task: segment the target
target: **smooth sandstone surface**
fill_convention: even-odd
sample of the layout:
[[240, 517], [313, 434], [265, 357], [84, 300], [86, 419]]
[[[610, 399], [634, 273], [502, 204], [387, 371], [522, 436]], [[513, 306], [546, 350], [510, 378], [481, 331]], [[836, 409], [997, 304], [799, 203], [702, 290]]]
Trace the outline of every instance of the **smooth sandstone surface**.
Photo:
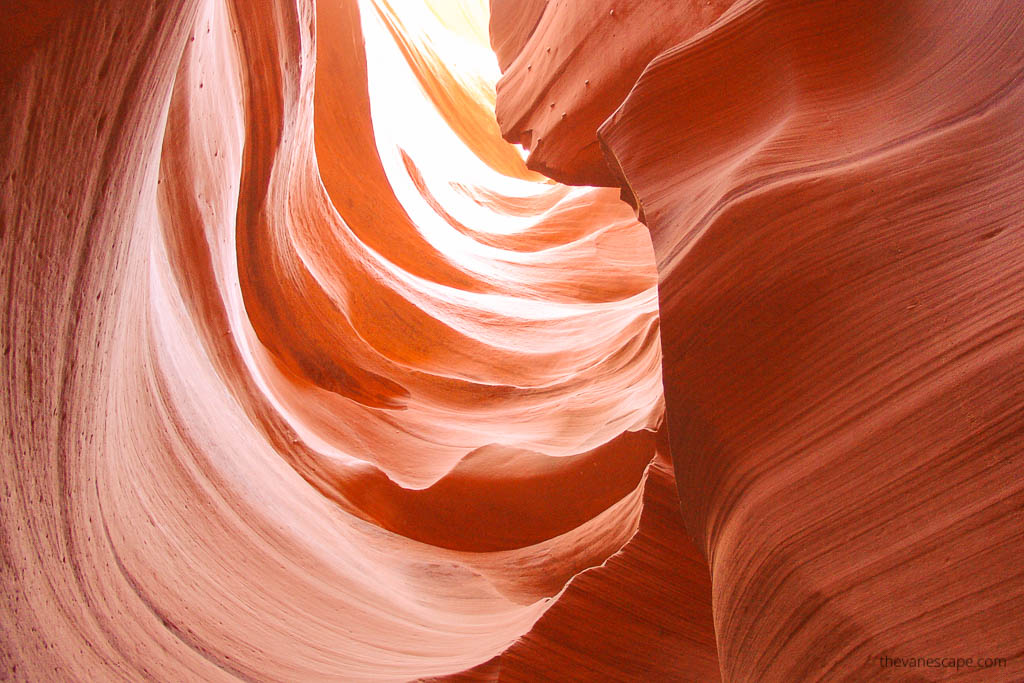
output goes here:
[[496, 113], [503, 135], [531, 150], [526, 165], [562, 182], [580, 185], [618, 186], [619, 180], [607, 164], [596, 133], [599, 126], [624, 99], [649, 62], [667, 47], [693, 36], [712, 23], [731, 2], [727, 0], [624, 2], [620, 0], [596, 0], [584, 3], [559, 2], [521, 3], [517, 0], [493, 0], [490, 35], [504, 73], [497, 87], [498, 96]]
[[[0, 672], [12, 680], [653, 680], [716, 681], [1021, 679], [1024, 669], [1024, 275], [1024, 16], [1015, 2], [703, 1], [313, 0], [66, 3], [14, 2], [0, 31], [0, 237], [2, 323]], [[882, 669], [878, 657], [1005, 657], [1001, 668]]]
[[704, 682], [721, 680], [711, 610], [711, 588], [706, 560], [687, 535], [680, 514], [671, 466], [660, 456], [651, 468], [645, 492], [643, 513], [637, 535], [602, 567], [576, 576], [562, 595], [529, 632], [499, 656], [467, 672], [437, 680], [461, 682], [482, 681], [591, 680], [655, 680]]
[[[701, 29], [652, 0], [599, 16], [584, 4], [550, 3], [527, 40], [511, 25], [519, 49], [498, 87], [498, 113], [507, 137], [518, 140], [525, 126], [546, 132], [532, 164], [570, 181], [591, 181], [593, 160], [581, 163], [581, 142], [597, 137], [613, 173], [651, 231], [657, 256], [668, 429], [685, 524], [710, 561], [715, 629], [723, 679], [741, 681], [932, 679], [1019, 680], [1024, 673], [1024, 572], [1020, 552], [1024, 536], [1024, 16], [1013, 2], [736, 2]], [[601, 98], [605, 117], [595, 129], [578, 81], [586, 73], [592, 84], [626, 79], [630, 55], [654, 54], [616, 103]], [[1006, 657], [999, 669], [882, 669], [880, 657]], [[588, 124], [586, 131], [552, 120], [540, 93], [558, 92], [558, 106]], [[628, 17], [645, 12], [675, 26], [639, 33]], [[536, 68], [549, 45], [560, 66]], [[639, 34], [660, 41], [640, 50]]]
[[[517, 642], [585, 569], [599, 584], [572, 586], [573, 601], [623, 622], [632, 602], [592, 607], [597, 595], [628, 594], [635, 557], [601, 567], [651, 521], [643, 500], [666, 501], [666, 465], [652, 466], [663, 411], [655, 265], [648, 235], [613, 189], [567, 188], [527, 170], [517, 149], [501, 140], [496, 119], [485, 4], [437, 5], [425, 19], [410, 4], [194, 1], [21, 6], [6, 29], [1, 99], [3, 348], [2, 671], [11, 679], [400, 680], [449, 674], [486, 662]], [[707, 567], [691, 562], [679, 604], [696, 626], [680, 631], [714, 672]], [[674, 550], [683, 537], [677, 518], [666, 518], [643, 536]], [[655, 576], [645, 584], [673, 594], [674, 587]]]

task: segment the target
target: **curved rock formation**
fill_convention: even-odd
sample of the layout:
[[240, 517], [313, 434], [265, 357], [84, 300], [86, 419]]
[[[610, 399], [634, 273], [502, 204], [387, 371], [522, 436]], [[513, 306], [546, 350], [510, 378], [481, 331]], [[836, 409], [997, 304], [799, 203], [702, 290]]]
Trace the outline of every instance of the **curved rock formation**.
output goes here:
[[[1024, 22], [1017, 3], [911, 2], [898, 3], [738, 1], [716, 17], [714, 7], [671, 10], [654, 1], [609, 4], [608, 12], [566, 3], [549, 3], [528, 38], [518, 25], [493, 26], [508, 69], [499, 86], [498, 119], [512, 141], [543, 134], [531, 154], [531, 165], [567, 181], [600, 181], [594, 141], [652, 233], [658, 260], [668, 427], [685, 521], [711, 563], [716, 635], [725, 680], [824, 680], [965, 674], [985, 680], [1018, 680], [1024, 671], [1024, 574], [1019, 555], [1024, 536], [1024, 191]], [[1005, 658], [998, 668], [893, 668], [881, 658]], [[654, 31], [637, 28], [639, 17], [659, 17]]]
[[[565, 188], [525, 169], [519, 151], [501, 140], [493, 113], [493, 67], [484, 5], [399, 10], [385, 3], [192, 1], [25, 8], [7, 29], [2, 102], [3, 253], [3, 669], [13, 679], [405, 679], [465, 670], [502, 652], [533, 625], [576, 574], [605, 562], [637, 532], [662, 409], [655, 270], [647, 233], [613, 190]], [[683, 611], [710, 628], [707, 570], [697, 564], [687, 575], [702, 599]], [[625, 582], [630, 561], [598, 570], [604, 582]], [[584, 602], [607, 585], [573, 590]], [[706, 636], [700, 654], [716, 669]]]
[[11, 680], [415, 680], [929, 680], [946, 676], [1013, 681], [1024, 675], [1024, 489], [1024, 146], [1024, 22], [1016, 3], [951, 1], [601, 0], [585, 3], [483, 0], [315, 0], [114, 2], [20, 2], [7, 12], [0, 46], [0, 245], [3, 358], [0, 669]]

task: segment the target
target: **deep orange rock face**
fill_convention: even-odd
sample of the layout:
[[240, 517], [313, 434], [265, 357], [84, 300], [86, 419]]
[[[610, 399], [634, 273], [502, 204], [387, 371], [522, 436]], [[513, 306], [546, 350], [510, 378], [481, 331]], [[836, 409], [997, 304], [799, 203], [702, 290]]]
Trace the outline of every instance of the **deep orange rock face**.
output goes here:
[[[1024, 234], [1022, 230], [1024, 21], [1014, 3], [806, 3], [757, 1], [737, 3], [695, 33], [692, 22], [666, 13], [659, 2], [616, 3], [672, 24], [642, 33], [656, 42], [641, 54], [656, 53], [618, 101], [602, 100], [602, 123], [559, 136], [556, 122], [534, 163], [585, 179], [578, 141], [598, 138], [606, 158], [652, 233], [658, 261], [668, 431], [686, 525], [709, 559], [722, 677], [742, 681], [977, 676], [981, 680], [1018, 680], [1022, 674], [1024, 591], [1019, 550], [1024, 539]], [[579, 73], [591, 73], [591, 84], [626, 78], [638, 31], [600, 16], [602, 51], [581, 55], [599, 19], [590, 7], [551, 3], [499, 84], [498, 112], [514, 140], [525, 122], [547, 121], [547, 106], [532, 93], [578, 92]], [[882, 658], [1006, 658], [1004, 667], [951, 670], [941, 662], [899, 669]], [[522, 73], [547, 41], [570, 67]], [[587, 97], [570, 95], [569, 109], [587, 109]]]
[[[1022, 233], [1024, 20], [1015, 3], [594, 0], [584, 3], [426, 0], [115, 2], [24, 2], [10, 11], [0, 44], [0, 244], [3, 359], [0, 666], [9, 679], [308, 680], [876, 680], [959, 676], [1012, 681], [1024, 676], [1024, 566], [1024, 237]], [[971, 657], [971, 665], [917, 664]]]
[[559, 181], [573, 184], [619, 186], [619, 180], [607, 164], [596, 133], [599, 126], [624, 99], [650, 61], [666, 48], [695, 35], [714, 21], [731, 4], [731, 0], [622, 2], [618, 0], [602, 0], [583, 4], [563, 2], [527, 3], [525, 7], [515, 0], [492, 1], [492, 40], [504, 73], [498, 85], [497, 117], [506, 138], [520, 143], [530, 150], [528, 165]]

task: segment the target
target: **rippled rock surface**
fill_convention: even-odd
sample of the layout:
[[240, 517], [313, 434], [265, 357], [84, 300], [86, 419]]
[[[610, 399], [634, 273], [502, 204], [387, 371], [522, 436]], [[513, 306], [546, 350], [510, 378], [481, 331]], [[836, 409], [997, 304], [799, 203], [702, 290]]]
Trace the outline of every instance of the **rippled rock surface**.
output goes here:
[[[502, 140], [492, 111], [497, 67], [488, 43], [486, 6], [391, 8], [388, 4], [194, 1], [179, 3], [36, 4], [13, 14], [3, 66], [3, 555], [4, 559], [3, 666], [15, 678], [305, 679], [326, 678], [399, 680], [457, 672], [494, 657], [528, 631], [580, 571], [601, 565], [633, 538], [642, 520], [646, 480], [658, 479], [658, 500], [666, 500], [664, 462], [650, 471], [663, 410], [654, 261], [647, 232], [613, 190], [559, 186], [526, 169], [519, 151]], [[692, 571], [703, 591], [697, 618], [710, 623], [707, 571]], [[627, 566], [598, 572], [625, 582], [633, 571]]]
[[[0, 292], [3, 351], [0, 668], [12, 680], [862, 680], [959, 677], [1014, 681], [1024, 673], [1024, 237], [1024, 20], [1015, 2], [700, 1], [388, 0], [203, 0], [85, 3], [33, 1], [8, 8], [0, 44]], [[880, 657], [1005, 658], [996, 668], [892, 668]]]
[[[1024, 532], [1024, 113], [1024, 25], [1019, 5], [1007, 2], [797, 2], [673, 3], [651, 2], [547, 3], [529, 32], [506, 19], [491, 25], [505, 73], [498, 87], [498, 117], [507, 138], [533, 144], [528, 164], [566, 181], [617, 184], [650, 229], [657, 254], [668, 433], [686, 525], [709, 561], [712, 576], [714, 621], [723, 678], [736, 681], [863, 680], [976, 676], [978, 680], [1018, 680], [1024, 671], [1024, 583], [1020, 553]], [[883, 669], [881, 658], [1006, 658], [1005, 666], [987, 669]], [[495, 0], [494, 18], [505, 18], [518, 3]], [[614, 178], [602, 175], [598, 149]]]

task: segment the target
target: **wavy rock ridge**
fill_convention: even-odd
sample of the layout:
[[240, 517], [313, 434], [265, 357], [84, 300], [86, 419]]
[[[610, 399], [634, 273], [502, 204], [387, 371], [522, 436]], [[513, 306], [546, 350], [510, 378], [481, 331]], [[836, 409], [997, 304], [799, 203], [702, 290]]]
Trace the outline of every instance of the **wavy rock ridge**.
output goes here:
[[[1024, 23], [1015, 3], [596, 0], [586, 3], [483, 0], [308, 0], [67, 3], [33, 0], [10, 9], [0, 45], [0, 277], [3, 359], [0, 668], [12, 680], [308, 680], [862, 680], [957, 677], [1013, 681], [1024, 675], [1024, 572], [1018, 555], [1024, 536], [1024, 244], [1022, 233]], [[882, 657], [1003, 658], [997, 667], [893, 668]]]
[[[795, 2], [760, 0], [727, 3], [533, 3], [530, 22], [509, 21], [516, 3], [495, 0], [491, 30], [505, 73], [498, 87], [498, 117], [506, 137], [532, 146], [528, 164], [566, 182], [618, 184], [651, 230], [658, 262], [668, 432], [686, 526], [710, 562], [715, 630], [723, 678], [737, 681], [924, 679], [957, 675], [985, 680], [1018, 680], [1024, 671], [1024, 576], [1018, 552], [1024, 539], [1024, 192], [1024, 89], [1024, 23], [1017, 4], [1006, 2]], [[882, 657], [1005, 659], [997, 669], [882, 668]]]
[[[461, 671], [498, 655], [532, 627], [579, 572], [603, 564], [632, 538], [684, 540], [667, 488], [666, 464], [651, 465], [663, 409], [654, 262], [647, 233], [612, 189], [561, 187], [526, 169], [518, 150], [501, 140], [493, 112], [496, 67], [486, 39], [486, 7], [474, 2], [433, 4], [191, 1], [181, 3], [25, 4], [5, 30], [2, 96], [3, 432], [3, 670], [13, 679], [324, 679], [401, 680]], [[667, 572], [690, 583], [696, 600], [681, 613], [696, 625], [661, 633], [661, 642], [689, 643], [714, 672], [707, 569], [697, 562]], [[585, 606], [620, 591], [639, 560], [635, 550], [572, 584], [572, 600]], [[543, 662], [527, 658], [521, 669], [537, 671]], [[603, 605], [606, 619], [626, 613]], [[654, 632], [655, 614], [639, 630]]]

